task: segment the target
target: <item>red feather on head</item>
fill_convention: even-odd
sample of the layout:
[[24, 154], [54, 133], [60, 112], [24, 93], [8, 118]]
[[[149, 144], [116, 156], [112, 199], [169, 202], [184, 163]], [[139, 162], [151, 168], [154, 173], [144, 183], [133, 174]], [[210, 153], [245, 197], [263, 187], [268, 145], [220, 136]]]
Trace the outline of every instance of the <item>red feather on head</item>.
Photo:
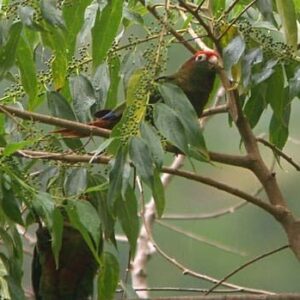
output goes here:
[[213, 64], [217, 64], [217, 63], [219, 59], [219, 55], [216, 51], [212, 50], [200, 50], [196, 52], [193, 57], [196, 60], [207, 61]]

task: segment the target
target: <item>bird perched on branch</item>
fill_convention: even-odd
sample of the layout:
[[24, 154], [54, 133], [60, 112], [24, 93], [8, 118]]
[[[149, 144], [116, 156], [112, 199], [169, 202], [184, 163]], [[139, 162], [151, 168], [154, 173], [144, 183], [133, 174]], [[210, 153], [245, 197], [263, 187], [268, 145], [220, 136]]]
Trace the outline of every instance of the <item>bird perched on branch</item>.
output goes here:
[[[181, 88], [193, 106], [199, 118], [200, 117], [212, 91], [217, 69], [219, 56], [217, 52], [212, 50], [201, 50], [197, 52], [181, 66], [177, 72], [171, 75], [163, 76], [156, 79], [157, 82], [165, 82], [172, 83]], [[111, 129], [119, 122], [126, 107], [125, 101], [113, 110], [101, 110], [95, 114], [95, 120], [89, 123], [89, 125], [107, 129]], [[59, 133], [66, 137], [83, 137], [83, 135], [73, 130], [65, 129], [54, 131], [54, 133]], [[155, 103], [158, 99], [157, 94], [150, 96], [150, 103]]]

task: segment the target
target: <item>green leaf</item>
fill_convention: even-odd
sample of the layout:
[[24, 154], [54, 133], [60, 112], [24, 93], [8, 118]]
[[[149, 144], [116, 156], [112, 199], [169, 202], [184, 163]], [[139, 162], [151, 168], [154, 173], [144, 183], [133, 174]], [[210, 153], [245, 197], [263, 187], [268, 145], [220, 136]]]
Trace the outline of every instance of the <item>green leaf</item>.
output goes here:
[[242, 73], [243, 83], [244, 87], [247, 87], [249, 85], [251, 77], [251, 75], [252, 69], [251, 71], [252, 66], [261, 62], [262, 62], [263, 57], [261, 48], [253, 48], [255, 49], [251, 49], [247, 54], [243, 56], [242, 61], [241, 68], [242, 66]]
[[48, 228], [51, 228], [53, 223], [53, 219], [52, 219], [54, 208], [55, 208], [53, 199], [49, 193], [41, 192], [39, 192], [32, 200], [32, 204], [34, 212], [43, 219], [46, 224]]
[[22, 23], [20, 22], [15, 22], [10, 28], [9, 32], [8, 39], [5, 45], [0, 48], [0, 79], [2, 79], [8, 70], [14, 65], [17, 47], [21, 33], [22, 27]]
[[102, 62], [111, 46], [113, 42], [118, 31], [119, 26], [122, 18], [123, 2], [122, 0], [117, 1], [109, 1], [101, 13], [99, 9], [96, 16], [94, 27], [92, 29], [92, 49], [93, 63], [94, 69]]
[[161, 144], [161, 140], [153, 126], [151, 126], [147, 123], [146, 122], [142, 122], [140, 129], [141, 135], [144, 140], [148, 142], [148, 146], [152, 154], [152, 157], [155, 163], [158, 168], [162, 168], [161, 167], [163, 163], [163, 159], [164, 151]]
[[297, 30], [297, 18], [295, 8], [294, 1], [278, 0], [276, 0], [277, 9], [280, 16], [282, 25], [284, 30], [285, 38], [288, 45], [291, 46], [294, 51], [297, 50], [297, 39], [298, 35]]
[[103, 62], [102, 64], [97, 67], [92, 83], [95, 90], [95, 95], [96, 93], [97, 97], [101, 102], [101, 107], [103, 107], [103, 104], [106, 102], [108, 90], [110, 85], [110, 80], [108, 66], [106, 62]]
[[289, 96], [290, 100], [293, 100], [294, 97], [296, 97], [300, 98], [300, 69], [297, 69], [294, 75], [289, 81]]
[[59, 208], [56, 207], [53, 211], [53, 216], [52, 214], [53, 220], [53, 225], [51, 229], [51, 246], [55, 261], [56, 267], [57, 269], [59, 266], [59, 256], [62, 245], [63, 230], [64, 220], [61, 212]]
[[24, 224], [21, 213], [19, 204], [12, 189], [7, 189], [2, 183], [2, 197], [0, 202], [2, 207], [3, 211], [8, 218], [17, 223], [21, 225], [25, 225]]
[[108, 252], [104, 252], [101, 259], [101, 266], [99, 275], [98, 280], [98, 300], [113, 300], [114, 298], [114, 294], [118, 284], [119, 276], [119, 265], [117, 260], [114, 255]]
[[64, 185], [64, 191], [67, 196], [73, 196], [82, 194], [86, 189], [87, 183], [87, 170], [84, 168], [72, 168], [74, 169], [69, 169], [65, 178]]
[[266, 106], [266, 102], [265, 100], [267, 85], [265, 84], [260, 84], [251, 89], [251, 96], [247, 102], [244, 109], [245, 115], [246, 115], [251, 127], [254, 128], [258, 122]]
[[64, 87], [66, 79], [68, 64], [68, 51], [66, 42], [65, 33], [58, 28], [51, 26], [44, 22], [43, 25], [45, 28], [45, 30], [41, 32], [42, 39], [44, 44], [45, 45], [52, 49], [54, 58], [51, 60], [52, 74], [53, 81], [54, 87], [56, 91], [61, 89]]
[[131, 251], [131, 255], [134, 256], [136, 249], [136, 244], [138, 236], [139, 230], [139, 220], [138, 215], [137, 200], [133, 189], [128, 185], [125, 196], [123, 200], [120, 196], [116, 202], [116, 212], [117, 216], [120, 221], [122, 228], [128, 239]]
[[195, 147], [200, 148], [205, 155], [208, 156], [206, 147], [204, 139], [201, 130], [198, 118], [194, 108], [182, 90], [178, 87], [173, 84], [164, 84], [159, 87], [159, 90], [166, 104], [168, 104], [176, 113], [184, 127], [186, 136], [188, 143]]
[[112, 208], [115, 202], [120, 196], [121, 195], [123, 190], [127, 188], [128, 182], [126, 182], [126, 176], [127, 177], [126, 172], [125, 165], [127, 161], [127, 148], [125, 147], [121, 147], [118, 152], [112, 166], [111, 170], [109, 174], [109, 187], [107, 197], [108, 201], [108, 205]]
[[63, 29], [65, 29], [65, 23], [62, 17], [62, 15], [61, 10], [57, 9], [56, 4], [57, 1], [55, 0], [41, 0], [40, 6], [42, 15], [45, 20], [50, 24], [54, 26], [57, 26]]
[[138, 137], [133, 137], [130, 139], [129, 146], [129, 153], [130, 157], [133, 162], [134, 166], [136, 167], [137, 173], [147, 185], [151, 187], [153, 183], [153, 162], [151, 153], [149, 148], [146, 142], [142, 139]]
[[237, 63], [241, 57], [245, 49], [245, 44], [244, 40], [242, 36], [238, 35], [227, 45], [223, 51], [224, 69], [228, 71], [229, 69], [230, 71], [231, 67]]
[[70, 105], [66, 99], [60, 94], [57, 92], [47, 92], [48, 107], [52, 115], [56, 117], [67, 119], [72, 121], [76, 120], [76, 117]]
[[90, 153], [93, 153], [93, 157], [90, 160], [90, 162], [94, 162], [92, 161], [108, 147], [114, 142], [115, 138], [109, 138], [105, 140], [99, 145], [99, 147], [95, 150]]
[[28, 6], [20, 6], [18, 9], [18, 14], [19, 12], [20, 19], [23, 24], [24, 25], [28, 27], [32, 30], [36, 30], [40, 31], [43, 30], [43, 27], [38, 24], [38, 23], [34, 21], [34, 16], [36, 12], [35, 11], [32, 7]]
[[78, 220], [80, 223], [84, 228], [91, 236], [96, 246], [97, 250], [99, 245], [100, 239], [100, 221], [99, 216], [96, 210], [93, 205], [89, 202], [84, 200], [69, 200], [67, 205], [71, 205], [75, 210], [77, 215]]
[[120, 66], [121, 66], [119, 57], [118, 56], [114, 56], [109, 62], [110, 83], [110, 86], [108, 92], [107, 99], [105, 104], [105, 108], [111, 109], [113, 108], [117, 105], [118, 99], [118, 90], [120, 79], [121, 78], [119, 74], [120, 72]]
[[33, 145], [32, 144], [33, 140], [24, 140], [19, 142], [8, 144], [4, 149], [2, 153], [3, 156], [9, 156], [14, 153], [25, 148], [27, 146]]
[[165, 199], [164, 188], [161, 181], [160, 176], [160, 174], [156, 168], [154, 171], [154, 180], [152, 188], [153, 197], [155, 202], [156, 208], [156, 210], [158, 217], [161, 217], [164, 211], [165, 205]]
[[75, 49], [77, 36], [81, 29], [83, 25], [84, 21], [85, 10], [87, 7], [92, 1], [93, 0], [75, 0], [74, 2], [69, 5], [63, 5], [63, 16], [64, 18], [67, 31], [66, 41], [68, 49], [68, 55], [69, 59], [74, 55], [74, 51]]
[[284, 120], [280, 119], [278, 119], [274, 113], [271, 120], [269, 128], [269, 141], [280, 149], [284, 149], [283, 148], [288, 138], [289, 132], [288, 126], [289, 122], [290, 114], [290, 107], [289, 105], [286, 109], [284, 116]]
[[274, 72], [268, 81], [268, 86], [266, 95], [266, 99], [270, 104], [275, 114], [277, 119], [283, 118], [282, 117], [282, 115], [284, 111], [286, 102], [284, 90], [284, 77], [283, 70], [281, 65], [277, 65], [279, 66], [276, 66]]
[[73, 104], [74, 110], [79, 121], [85, 123], [91, 120], [90, 110], [91, 106], [96, 102], [96, 100], [93, 87], [91, 83], [88, 78], [82, 75], [78, 75], [78, 76], [70, 78], [70, 85], [71, 93], [73, 100]]
[[[83, 225], [79, 219], [78, 211], [76, 207], [73, 202], [77, 202], [75, 201], [68, 201], [68, 203], [65, 208], [66, 208], [66, 212], [67, 212], [70, 223], [73, 227], [79, 231], [89, 248], [97, 262], [99, 262], [99, 259], [98, 250], [95, 245], [96, 245], [93, 240], [87, 228]], [[86, 213], [84, 213], [85, 217], [86, 219]], [[100, 235], [100, 228], [98, 234]], [[79, 200], [78, 202], [84, 202]], [[99, 245], [99, 240], [98, 243]]]
[[[110, 208], [108, 204], [107, 192], [107, 188], [103, 191], [99, 191], [95, 192], [91, 191], [88, 196], [91, 197], [91, 201], [98, 207], [98, 211], [100, 216], [102, 226], [104, 233], [104, 235], [106, 239], [110, 239], [115, 246], [117, 244], [116, 243], [114, 235], [114, 230], [115, 218], [112, 214], [112, 210]], [[101, 185], [104, 184], [108, 187], [108, 183], [107, 183], [106, 179], [102, 179], [97, 173], [97, 175], [93, 175], [89, 174], [89, 187], [93, 188]]]
[[258, 84], [266, 80], [273, 74], [274, 70], [274, 66], [276, 66], [278, 62], [277, 61], [277, 60], [272, 59], [268, 61], [267, 62], [261, 71], [252, 75], [252, 81], [254, 84]]
[[154, 122], [156, 126], [160, 132], [164, 137], [178, 148], [184, 153], [188, 153], [188, 141], [185, 134], [185, 130], [182, 124], [180, 119], [174, 111], [165, 104], [159, 103], [154, 106]]
[[37, 107], [40, 103], [38, 96], [38, 84], [36, 74], [35, 62], [33, 58], [33, 53], [30, 47], [22, 36], [21, 36], [19, 40], [17, 51], [17, 64], [20, 70], [22, 84], [25, 91], [29, 97], [29, 109], [32, 110]]

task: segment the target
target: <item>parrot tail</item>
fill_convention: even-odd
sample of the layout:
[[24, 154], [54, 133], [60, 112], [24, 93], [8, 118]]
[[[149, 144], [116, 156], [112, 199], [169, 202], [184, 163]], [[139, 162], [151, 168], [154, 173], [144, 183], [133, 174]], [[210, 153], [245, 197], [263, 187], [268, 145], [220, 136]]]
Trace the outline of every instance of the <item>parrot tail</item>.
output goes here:
[[[122, 116], [122, 114], [117, 113], [113, 111], [104, 109], [104, 110], [97, 111], [94, 115], [96, 119], [93, 121], [86, 124], [88, 125], [98, 127], [98, 128], [111, 129], [119, 122]], [[58, 129], [60, 130], [51, 131], [51, 133], [57, 133], [62, 135], [63, 137], [68, 138], [74, 138], [85, 137], [89, 136], [88, 134], [84, 134], [80, 133], [75, 130], [67, 129]]]

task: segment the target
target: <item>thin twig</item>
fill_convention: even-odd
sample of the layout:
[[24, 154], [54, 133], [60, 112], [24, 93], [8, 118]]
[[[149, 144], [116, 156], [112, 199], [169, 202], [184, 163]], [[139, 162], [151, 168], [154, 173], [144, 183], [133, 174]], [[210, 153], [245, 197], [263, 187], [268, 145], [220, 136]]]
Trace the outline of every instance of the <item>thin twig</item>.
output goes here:
[[204, 4], [206, 0], [202, 0], [196, 9], [195, 12], [198, 13], [198, 12], [201, 8], [203, 4]]
[[[200, 279], [210, 282], [217, 283], [220, 281], [210, 276], [208, 276], [204, 274], [198, 273], [187, 268], [175, 259], [166, 254], [159, 246], [154, 240], [152, 235], [151, 234], [152, 241], [154, 246], [159, 254], [173, 265], [182, 270], [183, 274], [187, 275]], [[271, 295], [275, 294], [275, 293], [268, 291], [249, 288], [244, 287], [226, 282], [222, 282], [221, 285], [234, 289], [242, 290], [246, 292], [256, 293], [260, 294]]]
[[223, 14], [224, 16], [228, 15], [235, 6], [240, 0], [234, 0], [228, 7], [224, 12]]
[[270, 148], [274, 153], [283, 158], [289, 163], [298, 171], [300, 171], [300, 165], [295, 162], [292, 157], [291, 157], [286, 154], [273, 144], [262, 138], [257, 138], [257, 142], [258, 141], [264, 145]]
[[218, 242], [209, 240], [205, 237], [200, 236], [182, 229], [178, 227], [156, 219], [156, 223], [175, 232], [179, 233], [183, 235], [196, 241], [198, 241], [208, 245], [227, 252], [236, 254], [242, 256], [246, 256], [246, 253], [236, 249], [234, 249], [230, 246], [224, 245]]
[[211, 219], [220, 217], [225, 215], [234, 213], [238, 209], [243, 207], [249, 203], [249, 202], [242, 200], [244, 201], [241, 201], [235, 205], [225, 209], [220, 210], [216, 212], [204, 214], [167, 214], [163, 215], [162, 219], [165, 220], [178, 220], [183, 221], [200, 220]]
[[217, 39], [219, 42], [221, 39], [228, 31], [238, 20], [253, 4], [259, 0], [254, 0], [250, 2], [238, 15], [238, 16], [235, 17], [230, 23], [224, 31]]
[[219, 42], [214, 35], [209, 26], [210, 25], [207, 25], [195, 10], [194, 10], [182, 0], [179, 0], [179, 4], [183, 7], [191, 14], [195, 17], [195, 18], [205, 30], [207, 33], [209, 37], [213, 42], [217, 48], [217, 49], [221, 54], [221, 48]]
[[[142, 291], [154, 291], [161, 292], [159, 291], [181, 292], [200, 293], [205, 293], [209, 290], [208, 289], [194, 288], [172, 287], [150, 287], [148, 288], [139, 288], [133, 289], [137, 292]], [[217, 289], [219, 290], [214, 290], [213, 293], [222, 293], [231, 294], [243, 292], [243, 290], [237, 290], [239, 289], [234, 290], [230, 289]], [[122, 287], [114, 292], [118, 293], [122, 293], [123, 291]]]
[[[168, 30], [176, 39], [182, 43], [182, 45], [186, 47], [190, 52], [195, 53], [197, 50], [189, 43], [184, 39], [182, 35], [177, 32], [170, 24], [165, 24]], [[157, 12], [155, 7], [154, 6], [146, 5], [144, 0], [139, 0], [147, 9], [159, 22], [163, 23], [163, 21], [159, 14]]]
[[264, 258], [279, 252], [285, 249], [289, 248], [289, 245], [285, 245], [270, 251], [258, 256], [255, 258], [250, 260], [234, 270], [227, 275], [221, 280], [211, 288], [209, 290], [206, 294], [207, 295], [211, 293], [213, 291], [224, 282], [237, 273], [242, 270], [256, 262]]

